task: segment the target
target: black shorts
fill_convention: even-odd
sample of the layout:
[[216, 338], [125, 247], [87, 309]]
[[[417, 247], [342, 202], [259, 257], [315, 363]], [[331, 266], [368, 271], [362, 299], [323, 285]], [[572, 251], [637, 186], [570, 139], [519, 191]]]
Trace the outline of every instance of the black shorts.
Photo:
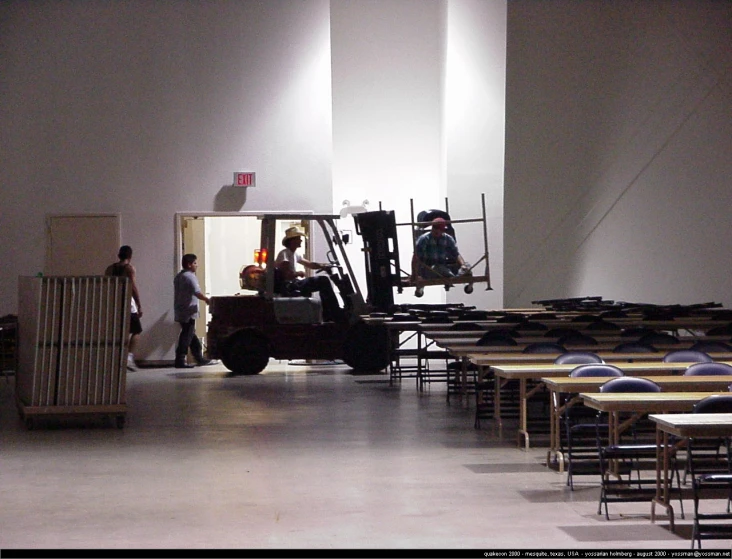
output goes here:
[[130, 318], [130, 334], [135, 335], [139, 334], [143, 331], [138, 313], [131, 313]]

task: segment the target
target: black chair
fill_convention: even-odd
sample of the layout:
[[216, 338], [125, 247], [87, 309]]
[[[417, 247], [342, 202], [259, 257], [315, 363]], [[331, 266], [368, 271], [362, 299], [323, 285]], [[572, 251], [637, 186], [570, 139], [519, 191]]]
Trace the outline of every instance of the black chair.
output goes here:
[[409, 313], [395, 313], [392, 317], [392, 322], [409, 322], [420, 321], [419, 317], [413, 314]]
[[489, 312], [482, 310], [464, 310], [460, 315], [460, 320], [470, 321], [479, 320], [487, 320], [489, 316]]
[[529, 321], [531, 320], [527, 320], [517, 325], [513, 328], [519, 332], [544, 332], [548, 330], [547, 326], [539, 322]]
[[609, 310], [601, 312], [599, 316], [603, 319], [614, 318], [628, 318], [628, 313], [622, 310]]
[[554, 360], [554, 364], [578, 364], [603, 363], [602, 357], [592, 352], [584, 351], [568, 351], [560, 355]]
[[484, 334], [476, 341], [476, 345], [481, 346], [515, 346], [519, 344], [508, 331], [489, 331]]
[[[640, 418], [630, 417], [622, 420], [634, 421], [629, 433], [617, 444], [605, 444], [603, 416], [601, 412], [597, 420], [598, 432], [597, 438], [601, 477], [601, 490], [598, 511], [601, 515], [604, 506], [605, 517], [609, 520], [608, 502], [650, 502], [656, 495], [656, 461], [655, 426], [649, 423], [647, 430], [649, 442], [640, 441], [645, 415]], [[649, 393], [661, 391], [659, 385], [648, 379], [637, 377], [620, 377], [606, 382], [600, 389], [600, 393]], [[676, 455], [672, 454], [672, 467], [677, 483], [677, 488], [671, 491], [679, 497], [682, 519], [684, 515], [680, 489], [680, 477], [676, 463]], [[637, 479], [631, 479], [634, 471], [637, 475]]]
[[708, 336], [732, 336], [732, 323], [723, 326], [719, 326], [712, 328], [704, 333]]
[[680, 343], [680, 341], [677, 337], [667, 333], [659, 332], [655, 332], [651, 333], [648, 333], [640, 337], [638, 340], [639, 343], [648, 344], [653, 346], [656, 345], [675, 345]]
[[706, 363], [714, 361], [709, 355], [703, 352], [694, 350], [687, 350], [683, 349], [681, 350], [674, 350], [670, 351], [664, 356], [662, 361], [668, 363], [681, 363], [685, 362], [694, 363]]
[[616, 366], [604, 363], [588, 363], [579, 365], [572, 370], [569, 377], [620, 377], [624, 376], [622, 370]]
[[535, 354], [558, 353], [564, 353], [568, 350], [562, 345], [557, 343], [551, 342], [536, 342], [527, 345], [522, 351], [522, 353], [527, 354]]
[[449, 329], [457, 331], [485, 331], [485, 328], [473, 322], [458, 322], [451, 325]]
[[701, 363], [696, 363], [689, 366], [684, 373], [685, 376], [702, 376], [725, 375], [732, 375], [732, 365], [720, 362], [699, 362]]
[[623, 329], [620, 335], [622, 337], [633, 338], [637, 339], [645, 335], [652, 333], [657, 333], [657, 331], [653, 329], [646, 327], [640, 326], [642, 327], [634, 327]]
[[642, 343], [638, 342], [624, 342], [619, 344], [612, 349], [613, 353], [657, 353], [658, 351], [655, 347], [649, 344]]
[[[730, 509], [730, 499], [732, 499], [732, 458], [729, 438], [715, 437], [704, 438], [693, 437], [688, 439], [687, 454], [687, 470], [692, 479], [692, 489], [694, 505], [694, 520], [691, 541], [692, 550], [696, 544], [701, 548], [701, 539], [732, 539], [732, 513]], [[732, 413], [732, 395], [714, 395], [703, 399], [694, 406], [692, 413]], [[710, 505], [712, 498], [719, 499], [721, 495], [726, 501], [726, 510], [701, 511], [701, 500]]]
[[[564, 406], [561, 424], [564, 432], [560, 434], [560, 449], [565, 459], [567, 475], [567, 485], [574, 491], [574, 475], [596, 475], [600, 472], [597, 446], [598, 429], [604, 429], [603, 437], [607, 439], [607, 426], [598, 427], [596, 419], [597, 412], [583, 405], [568, 405], [577, 396], [573, 394], [565, 394], [560, 402], [555, 402], [556, 407]], [[618, 367], [589, 359], [600, 358], [591, 352], [583, 352], [584, 356], [587, 360], [584, 364], [580, 364], [572, 370], [569, 377], [620, 377], [624, 374]], [[580, 352], [575, 352], [574, 358], [582, 357], [575, 354]], [[572, 355], [571, 351], [563, 355]]]
[[448, 313], [443, 313], [445, 314], [435, 312], [435, 314], [431, 313], [424, 318], [422, 322], [425, 324], [451, 324], [452, 322], [451, 318], [449, 317]]
[[615, 323], [603, 320], [598, 320], [587, 325], [586, 330], [594, 332], [613, 332], [613, 333], [621, 331], [621, 328]]
[[600, 393], [627, 393], [636, 392], [643, 393], [660, 392], [661, 390], [659, 385], [649, 379], [638, 377], [625, 377], [621, 379], [612, 379], [600, 387]]
[[530, 320], [534, 320], [538, 321], [545, 320], [553, 320], [557, 319], [556, 313], [546, 312], [539, 312], [541, 313], [528, 314], [526, 317]]
[[572, 318], [569, 322], [578, 323], [590, 323], [595, 322], [601, 320], [598, 315], [588, 314], [581, 314]]
[[572, 345], [575, 346], [593, 346], [598, 345], [597, 340], [591, 336], [584, 334], [574, 334], [562, 336], [558, 338], [557, 343], [566, 346]]
[[496, 320], [497, 323], [520, 323], [528, 319], [522, 314], [512, 313], [508, 313], [501, 317]]
[[728, 344], [723, 342], [707, 341], [698, 341], [693, 344], [690, 349], [698, 351], [702, 351], [708, 353], [725, 353], [732, 352], [732, 347]]
[[544, 337], [549, 338], [553, 338], [557, 339], [563, 336], [578, 335], [582, 335], [581, 331], [575, 328], [563, 327], [559, 327], [555, 328], [551, 328], [544, 333]]
[[[476, 406], [474, 421], [474, 429], [480, 429], [481, 425], [481, 420], [486, 419], [491, 419], [495, 417], [495, 378], [491, 372], [482, 381], [474, 383]], [[507, 415], [503, 410], [502, 405], [502, 415]]]

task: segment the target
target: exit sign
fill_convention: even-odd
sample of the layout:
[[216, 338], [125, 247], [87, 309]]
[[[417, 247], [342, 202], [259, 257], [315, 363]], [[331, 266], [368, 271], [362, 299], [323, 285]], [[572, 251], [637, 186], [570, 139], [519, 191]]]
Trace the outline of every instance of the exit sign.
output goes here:
[[255, 172], [235, 172], [234, 175], [233, 186], [244, 187], [255, 187]]

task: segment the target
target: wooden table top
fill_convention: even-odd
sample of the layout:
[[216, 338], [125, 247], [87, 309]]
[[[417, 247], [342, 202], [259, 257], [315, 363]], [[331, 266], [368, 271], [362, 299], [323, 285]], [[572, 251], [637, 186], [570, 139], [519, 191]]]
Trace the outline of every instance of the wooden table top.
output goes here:
[[[494, 366], [538, 363], [551, 364], [561, 353], [541, 354], [525, 354], [516, 352], [464, 351], [466, 352], [459, 352], [458, 356], [466, 356], [470, 362], [480, 366]], [[626, 362], [646, 362], [653, 361], [662, 362], [665, 353], [661, 352], [653, 353], [621, 353], [594, 351], [598, 356], [608, 363], [615, 364]], [[732, 362], [732, 352], [708, 353], [715, 361]]]
[[671, 392], [649, 393], [579, 393], [586, 406], [605, 412], [655, 412], [659, 413], [666, 412], [676, 412], [691, 411], [694, 405], [702, 399], [715, 394], [730, 395], [729, 391], [723, 392]]
[[[685, 376], [673, 375], [651, 376], [639, 375], [635, 378], [646, 378], [660, 385], [663, 391], [667, 392], [714, 391], [722, 391], [727, 389], [732, 382], [732, 375], [700, 376]], [[541, 379], [551, 391], [565, 393], [595, 392], [606, 382], [616, 377], [563, 377], [559, 378], [545, 378]]]
[[[568, 349], [577, 347], [590, 348], [594, 347], [598, 350], [607, 349], [611, 350], [621, 343], [636, 343], [642, 340], [638, 337], [624, 337], [617, 335], [600, 335], [598, 336], [591, 336], [598, 344], [577, 343], [567, 342], [562, 344]], [[679, 338], [678, 343], [650, 343], [656, 349], [667, 351], [679, 349], [687, 349], [693, 344], [699, 342], [716, 342], [729, 343], [730, 336], [687, 336]], [[460, 349], [465, 346], [483, 347], [487, 350], [496, 347], [500, 348], [504, 346], [478, 345], [480, 336], [466, 336], [460, 337], [427, 337], [427, 339], [442, 347], [449, 349]], [[527, 336], [513, 338], [517, 345], [505, 346], [522, 349], [530, 344], [539, 343], [556, 343], [561, 337]]]
[[[531, 375], [551, 377], [566, 377], [579, 365], [573, 364], [564, 364], [558, 365], [546, 363], [542, 364], [499, 364], [489, 366], [493, 372], [505, 378], [518, 378], [524, 375], [531, 379]], [[640, 374], [652, 375], [657, 374], [661, 375], [672, 372], [679, 373], [685, 372], [687, 368], [695, 363], [688, 362], [666, 363], [659, 361], [636, 361], [631, 363], [619, 361], [605, 363], [619, 368], [628, 376], [636, 376]], [[732, 361], [723, 363], [732, 365]]]
[[657, 424], [658, 429], [673, 435], [681, 437], [699, 437], [732, 436], [732, 413], [724, 413], [702, 414], [704, 413], [690, 414], [670, 414], [650, 415], [649, 418]]
[[[613, 318], [604, 319], [605, 321], [613, 323], [621, 328], [644, 327], [659, 330], [670, 330], [675, 331], [687, 329], [707, 330], [717, 326], [722, 326], [730, 323], [730, 319], [722, 319], [706, 316], [696, 316], [692, 317], [678, 317], [673, 319], [655, 320], [651, 319], [645, 320], [639, 317]], [[393, 325], [397, 328], [399, 324], [420, 325], [420, 329], [425, 331], [438, 330], [447, 330], [452, 324], [469, 323], [476, 323], [487, 330], [498, 328], [511, 328], [521, 324], [519, 320], [508, 322], [498, 322], [494, 319], [482, 320], [456, 320], [448, 322], [426, 322], [422, 319], [417, 317], [413, 320], [408, 321], [402, 320], [395, 320], [391, 317], [373, 317], [365, 315], [360, 318], [369, 324]], [[562, 327], [569, 327], [582, 330], [590, 323], [581, 321], [572, 321], [571, 317], [559, 318], [535, 319], [530, 320], [543, 324], [549, 328]]]
[[[555, 373], [560, 373], [556, 376], [566, 376], [580, 365], [574, 364], [559, 364], [546, 363], [542, 364], [503, 364], [491, 365], [491, 369], [495, 372], [499, 372], [505, 374], [520, 373], [534, 373], [538, 375], [545, 373], [549, 376], [555, 376]], [[628, 373], [637, 372], [651, 372], [684, 371], [695, 363], [687, 362], [665, 363], [661, 361], [638, 361], [631, 363], [619, 361], [611, 361], [604, 363], [615, 366]]]

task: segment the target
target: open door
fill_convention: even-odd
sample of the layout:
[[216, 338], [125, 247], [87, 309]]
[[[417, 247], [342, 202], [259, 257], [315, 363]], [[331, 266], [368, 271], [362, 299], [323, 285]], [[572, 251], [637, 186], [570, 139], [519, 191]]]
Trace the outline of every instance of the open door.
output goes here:
[[[206, 275], [205, 222], [203, 217], [184, 216], [182, 220], [182, 246], [183, 254], [191, 253], [196, 254], [198, 263], [198, 269], [196, 274], [202, 293], [207, 294]], [[199, 301], [199, 317], [196, 321], [195, 333], [205, 346], [206, 326], [208, 322], [208, 309], [206, 305]]]

